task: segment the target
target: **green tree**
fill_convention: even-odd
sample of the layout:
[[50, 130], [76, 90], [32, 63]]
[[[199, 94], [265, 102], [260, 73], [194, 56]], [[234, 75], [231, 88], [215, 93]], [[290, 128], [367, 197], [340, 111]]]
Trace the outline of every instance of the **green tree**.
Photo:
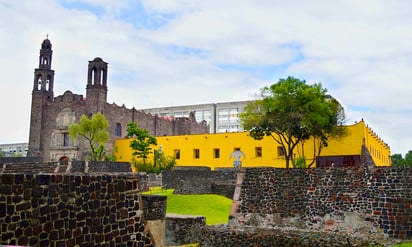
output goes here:
[[401, 166], [405, 165], [405, 161], [401, 154], [395, 154], [391, 155], [391, 161], [393, 166]]
[[105, 144], [110, 138], [109, 133], [107, 130], [108, 122], [104, 115], [99, 113], [92, 115], [90, 119], [85, 115], [81, 116], [79, 123], [70, 125], [69, 128], [69, 134], [71, 138], [76, 139], [80, 136], [86, 140], [90, 148], [87, 152], [90, 160], [95, 161], [103, 160], [105, 157]]
[[[261, 99], [252, 102], [246, 106], [245, 112], [240, 115], [240, 119], [245, 129], [250, 131], [250, 135], [255, 139], [259, 140], [265, 136], [271, 136], [275, 142], [281, 145], [285, 153], [285, 160], [286, 168], [289, 168], [291, 162], [293, 163], [294, 155], [294, 151], [298, 144], [304, 145], [304, 142], [308, 140], [312, 137], [319, 144], [314, 146], [314, 154], [320, 154], [322, 147], [327, 146], [329, 138], [336, 138], [344, 136], [346, 132], [344, 128], [338, 128], [343, 123], [345, 116], [343, 108], [338, 101], [326, 94], [327, 90], [322, 87], [320, 83], [312, 85], [308, 85], [304, 80], [300, 80], [290, 76], [286, 79], [281, 79], [275, 84], [268, 87], [264, 87], [261, 91]], [[309, 166], [313, 164], [314, 159]]]
[[[310, 135], [313, 137], [313, 147], [314, 145], [313, 153], [313, 157], [321, 156], [320, 155], [323, 148], [328, 146], [329, 139], [333, 139], [337, 140], [346, 136], [347, 134], [347, 129], [341, 126], [345, 120], [345, 116], [344, 109], [338, 101], [334, 98], [326, 94], [326, 99], [321, 96], [315, 98], [320, 101], [314, 103], [311, 107], [307, 108], [307, 111], [310, 112], [309, 123], [305, 126], [309, 126]], [[309, 168], [315, 163], [316, 159], [315, 157], [308, 165]], [[314, 114], [312, 109], [317, 109]]]
[[131, 138], [133, 138], [130, 143], [130, 147], [132, 148], [133, 152], [133, 156], [135, 156], [138, 158], [142, 158], [143, 160], [143, 165], [147, 164], [146, 163], [146, 159], [149, 157], [148, 156], [152, 151], [151, 145], [157, 145], [157, 141], [155, 137], [149, 134], [150, 133], [146, 130], [138, 127], [136, 123], [132, 122], [130, 122], [127, 126], [127, 136]]
[[412, 150], [410, 150], [405, 154], [404, 159], [404, 165], [407, 166], [412, 166]]
[[156, 173], [160, 173], [163, 170], [171, 170], [175, 167], [176, 163], [176, 160], [174, 156], [166, 155], [165, 154], [162, 150], [162, 149], [161, 145], [160, 148], [155, 150], [154, 151], [154, 165], [156, 172]]

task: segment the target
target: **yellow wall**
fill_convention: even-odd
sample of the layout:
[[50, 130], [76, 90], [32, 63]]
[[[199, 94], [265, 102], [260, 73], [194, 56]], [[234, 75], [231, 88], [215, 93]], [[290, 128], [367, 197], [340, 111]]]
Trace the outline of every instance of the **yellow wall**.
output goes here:
[[365, 135], [365, 144], [369, 151], [372, 157], [376, 164], [384, 166], [385, 165], [389, 165], [391, 164], [390, 155], [391, 155], [389, 146], [375, 133], [373, 131], [370, 127], [366, 126], [364, 129]]
[[[281, 168], [285, 167], [285, 161], [283, 156], [279, 155], [277, 146], [280, 146], [270, 137], [266, 137], [262, 140], [255, 140], [249, 136], [249, 132], [237, 132], [233, 133], [205, 134], [194, 135], [166, 136], [156, 137], [158, 144], [155, 148], [158, 149], [161, 147], [165, 155], [174, 156], [175, 150], [180, 149], [180, 159], [176, 159], [177, 166], [207, 166], [212, 168], [225, 167], [233, 167], [233, 163], [234, 159], [229, 159], [231, 153], [238, 147], [245, 154], [246, 158], [241, 158], [242, 163], [242, 167], [268, 166]], [[321, 156], [361, 155], [363, 141], [369, 150], [377, 166], [390, 165], [390, 148], [385, 144], [362, 122], [349, 126], [343, 126], [348, 129], [348, 135], [340, 140], [330, 140], [328, 147], [323, 149]], [[117, 139], [114, 144], [118, 147], [117, 161], [132, 161], [132, 151], [129, 146], [131, 139]], [[313, 158], [313, 140], [309, 140], [305, 142], [303, 150], [301, 144], [297, 147], [295, 153], [296, 157], [305, 156], [309, 163]], [[262, 156], [257, 158], [256, 153], [256, 147], [262, 148]], [[220, 149], [220, 158], [214, 158], [214, 149]], [[199, 149], [199, 159], [194, 158], [194, 149]]]

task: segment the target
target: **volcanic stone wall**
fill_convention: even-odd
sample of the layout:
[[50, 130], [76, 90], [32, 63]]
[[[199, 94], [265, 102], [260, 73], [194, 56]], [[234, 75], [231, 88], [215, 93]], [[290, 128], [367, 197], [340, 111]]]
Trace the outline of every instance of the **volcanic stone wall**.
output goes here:
[[[94, 161], [60, 161], [58, 162], [11, 162], [0, 164], [0, 173], [13, 173], [36, 174], [53, 174], [51, 173], [60, 174], [114, 174], [112, 173], [123, 174], [132, 173], [131, 163], [127, 162], [116, 162]], [[33, 159], [31, 156], [28, 160]]]
[[[236, 222], [245, 224], [250, 215], [258, 215], [263, 221], [274, 218], [267, 216], [294, 217], [299, 217], [306, 225], [315, 224], [317, 220], [327, 215], [333, 217], [342, 216], [347, 212], [356, 212], [367, 221], [371, 222], [389, 236], [404, 239], [412, 239], [412, 168], [378, 167], [374, 168], [361, 167], [357, 168], [299, 169], [251, 168], [246, 168], [239, 174], [239, 178], [244, 181], [239, 181], [235, 193], [231, 216]], [[268, 221], [262, 224], [274, 224]]]
[[178, 215], [175, 214], [168, 214], [166, 220], [166, 246], [173, 246], [189, 244], [198, 243], [201, 238], [202, 232], [202, 228], [206, 226], [206, 218], [203, 216]]
[[207, 226], [203, 227], [201, 233], [199, 241], [199, 246], [206, 247], [219, 247], [238, 246], [245, 247], [249, 246], [258, 247], [270, 247], [274, 246], [291, 247], [312, 247], [316, 246], [335, 247], [361, 246], [366, 247], [372, 246], [368, 240], [338, 232], [330, 232], [308, 231], [293, 229], [286, 230], [281, 228], [269, 229], [252, 227], [240, 228], [233, 228], [229, 226], [219, 225], [214, 226]]
[[131, 164], [128, 162], [116, 162], [96, 161], [88, 161], [87, 164], [88, 173], [131, 173], [132, 171]]
[[41, 161], [40, 157], [0, 157], [0, 164], [9, 163], [32, 163], [41, 162]]
[[144, 212], [145, 218], [147, 220], [153, 220], [164, 219], [166, 215], [167, 200], [167, 196], [155, 195], [142, 195]]
[[146, 228], [142, 204], [139, 200], [139, 178], [135, 176], [119, 175], [71, 175], [49, 174], [0, 174], [0, 228], [1, 234], [0, 245], [49, 246], [155, 246], [150, 233]]
[[162, 188], [174, 188], [176, 194], [210, 194], [210, 193], [222, 195], [232, 199], [235, 187], [237, 172], [235, 169], [217, 169], [212, 171], [209, 167], [175, 167], [175, 169], [171, 171], [162, 171]]
[[175, 189], [174, 193], [181, 194], [198, 194], [211, 193], [211, 171], [209, 167], [177, 167], [171, 171], [162, 171], [162, 188], [173, 188]]

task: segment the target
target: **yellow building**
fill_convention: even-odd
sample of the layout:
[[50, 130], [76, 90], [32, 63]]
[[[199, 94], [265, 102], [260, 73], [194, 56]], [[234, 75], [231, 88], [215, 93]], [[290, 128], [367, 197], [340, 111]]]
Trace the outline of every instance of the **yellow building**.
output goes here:
[[[166, 136], [156, 137], [158, 144], [154, 149], [161, 149], [164, 154], [176, 157], [176, 166], [207, 166], [213, 168], [230, 168], [234, 167], [236, 159], [241, 161], [241, 167], [256, 167], [263, 166], [285, 168], [285, 162], [283, 148], [270, 137], [265, 137], [261, 140], [255, 140], [249, 136], [249, 132], [236, 132], [234, 133], [204, 134], [173, 136]], [[322, 167], [334, 165], [335, 166], [355, 166], [360, 165], [361, 160], [372, 160], [378, 166], [388, 166], [391, 164], [390, 155], [390, 148], [362, 121], [353, 125], [342, 127], [348, 129], [348, 135], [340, 140], [329, 140], [329, 145], [322, 150], [320, 157], [317, 158], [315, 166]], [[132, 161], [132, 151], [129, 146], [131, 139], [119, 139], [114, 142], [118, 150], [116, 157], [118, 161]], [[313, 150], [314, 140], [309, 140], [295, 148], [294, 157], [300, 157], [304, 156], [309, 164], [314, 159]]]

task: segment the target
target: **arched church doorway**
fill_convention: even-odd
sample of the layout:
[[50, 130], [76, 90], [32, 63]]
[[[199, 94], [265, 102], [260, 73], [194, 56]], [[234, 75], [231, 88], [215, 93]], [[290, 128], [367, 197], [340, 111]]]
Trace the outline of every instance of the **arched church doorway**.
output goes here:
[[71, 159], [66, 156], [64, 156], [60, 158], [59, 161], [60, 165], [68, 165], [68, 164], [70, 160]]

